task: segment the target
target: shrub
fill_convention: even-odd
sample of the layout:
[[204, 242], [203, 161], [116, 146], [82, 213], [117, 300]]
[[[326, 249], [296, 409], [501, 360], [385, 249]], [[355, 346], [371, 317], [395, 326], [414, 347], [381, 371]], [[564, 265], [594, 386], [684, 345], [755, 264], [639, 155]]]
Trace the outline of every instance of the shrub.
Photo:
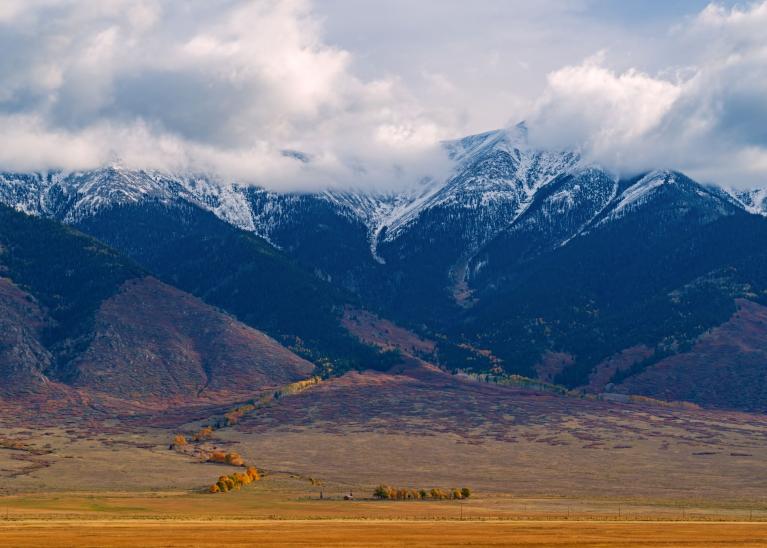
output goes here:
[[250, 467], [244, 472], [236, 472], [230, 475], [223, 475], [219, 477], [217, 483], [209, 487], [209, 492], [212, 493], [227, 492], [233, 489], [239, 489], [242, 487], [260, 479], [260, 475], [255, 467]]
[[228, 426], [236, 425], [240, 418], [246, 414], [256, 409], [255, 404], [247, 404], [236, 408], [228, 412], [224, 416], [224, 424]]
[[213, 432], [213, 427], [207, 426], [197, 432], [193, 437], [193, 441], [200, 441], [212, 438]]
[[234, 481], [236, 486], [249, 485], [252, 481], [250, 476], [244, 473], [234, 473], [231, 477]]
[[292, 383], [285, 386], [279, 391], [275, 392], [274, 397], [278, 399], [283, 396], [299, 393], [314, 385], [321, 383], [321, 377], [315, 376], [308, 379]]
[[174, 438], [173, 443], [174, 446], [181, 447], [187, 445], [187, 441], [185, 436], [181, 434], [177, 434]]
[[442, 489], [438, 488], [432, 488], [429, 493], [430, 498], [437, 500], [443, 500], [449, 498], [449, 494]]
[[376, 498], [386, 500], [415, 500], [428, 499], [437, 500], [454, 499], [458, 500], [470, 497], [471, 493], [468, 488], [445, 490], [438, 488], [433, 488], [429, 490], [423, 489], [397, 488], [382, 484], [375, 488], [373, 495]]
[[382, 499], [386, 500], [395, 498], [396, 493], [395, 489], [387, 485], [382, 484], [375, 488], [373, 495], [376, 498]]
[[223, 491], [229, 491], [235, 487], [235, 482], [233, 478], [229, 476], [223, 475], [219, 477], [218, 483], [219, 487], [224, 486], [226, 487], [221, 489]]
[[231, 452], [226, 454], [225, 459], [226, 464], [234, 466], [244, 466], [244, 461], [239, 454], [235, 452]]
[[226, 464], [233, 466], [244, 466], [244, 461], [240, 455], [235, 452], [225, 453], [221, 451], [215, 451], [207, 456], [207, 462], [210, 462]]
[[219, 451], [215, 451], [208, 455], [207, 461], [217, 463], [226, 463], [226, 453]]

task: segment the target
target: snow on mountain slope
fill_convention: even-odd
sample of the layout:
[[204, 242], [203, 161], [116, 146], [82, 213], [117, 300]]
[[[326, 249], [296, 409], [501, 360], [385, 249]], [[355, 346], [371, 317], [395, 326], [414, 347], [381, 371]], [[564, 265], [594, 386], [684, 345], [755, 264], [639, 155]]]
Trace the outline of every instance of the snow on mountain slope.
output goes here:
[[489, 275], [501, 271], [512, 271], [516, 265], [530, 260], [544, 252], [553, 250], [564, 245], [577, 236], [614, 201], [618, 190], [618, 178], [604, 170], [594, 167], [576, 169], [557, 177], [537, 192], [533, 200], [509, 227], [500, 233], [469, 260], [464, 274], [467, 281], [476, 286]]
[[[0, 173], [0, 202], [25, 212], [73, 223], [111, 206], [151, 200], [169, 204], [179, 201], [190, 202], [210, 211], [232, 225], [253, 232], [280, 246], [275, 234], [296, 222], [297, 210], [311, 202], [320, 202], [337, 214], [365, 227], [372, 257], [382, 263], [387, 253], [402, 257], [419, 250], [417, 246], [407, 251], [406, 236], [424, 240], [443, 239], [462, 249], [462, 261], [472, 255], [501, 232], [524, 220], [526, 232], [533, 228], [529, 223], [541, 223], [544, 231], [553, 217], [572, 215], [581, 203], [601, 202], [604, 198], [604, 178], [613, 176], [596, 167], [585, 165], [576, 153], [533, 150], [527, 143], [527, 128], [520, 124], [511, 128], [487, 132], [444, 143], [445, 151], [454, 163], [452, 174], [445, 180], [425, 179], [399, 191], [332, 190], [311, 194], [275, 193], [258, 187], [229, 184], [208, 175], [171, 174], [140, 170], [127, 170], [117, 165], [87, 172], [67, 173], [56, 172], [23, 174]], [[738, 194], [706, 188], [672, 171], [653, 171], [623, 188], [600, 213], [598, 221], [604, 223], [620, 218], [646, 203], [667, 185], [681, 184], [690, 192], [702, 193], [714, 200], [729, 201], [752, 213], [767, 214], [767, 189]], [[551, 182], [570, 173], [581, 179], [576, 187], [552, 194], [546, 190]], [[587, 230], [590, 221], [580, 218], [581, 226], [560, 243], [565, 243], [581, 230]], [[524, 215], [536, 203], [543, 208], [534, 215]], [[593, 212], [590, 205], [581, 211]], [[586, 172], [600, 176], [585, 177]]]
[[[455, 164], [453, 174], [445, 182], [427, 178], [397, 192], [377, 193], [364, 190], [356, 191], [328, 191], [315, 195], [316, 199], [325, 200], [337, 206], [341, 214], [353, 217], [365, 224], [368, 230], [372, 255], [382, 262], [376, 251], [381, 240], [392, 242], [409, 230], [425, 212], [439, 208], [467, 210], [467, 214], [480, 215], [487, 226], [488, 234], [479, 236], [477, 241], [486, 241], [499, 228], [514, 221], [507, 215], [520, 213], [524, 205], [529, 203], [537, 190], [558, 175], [576, 166], [580, 158], [574, 153], [543, 152], [533, 150], [527, 145], [527, 128], [521, 124], [513, 128], [493, 131], [444, 143], [445, 150]], [[263, 206], [253, 213], [258, 230], [268, 237], [271, 229], [290, 206], [291, 197], [271, 194], [258, 202]]]
[[[532, 150], [527, 143], [527, 131], [525, 126], [520, 124], [514, 128], [494, 131], [469, 137], [444, 144], [456, 164], [454, 175], [440, 188], [433, 187], [430, 193], [420, 197], [416, 207], [405, 208], [400, 215], [387, 219], [387, 240], [396, 239], [423, 211], [438, 207], [458, 207], [464, 209], [491, 209], [503, 204], [509, 204], [517, 211], [530, 202], [537, 190], [557, 176], [576, 166], [580, 158], [576, 154], [569, 152], [549, 152]], [[510, 223], [513, 219], [503, 219], [504, 223]]]
[[733, 193], [733, 195], [743, 206], [749, 212], [762, 215], [767, 216], [767, 189], [754, 189], [756, 190], [744, 191], [746, 192]]
[[189, 177], [175, 176], [154, 171], [128, 170], [116, 165], [92, 171], [68, 173], [53, 172], [28, 174], [6, 173], [0, 174], [0, 202], [30, 214], [53, 218], [68, 223], [75, 223], [105, 208], [151, 200], [167, 204], [180, 200], [191, 202], [211, 211], [221, 218], [238, 227], [253, 231], [255, 227], [247, 201], [237, 187], [227, 185], [213, 179], [200, 176]]
[[186, 200], [199, 203], [202, 207], [209, 210], [220, 218], [241, 229], [257, 233], [257, 225], [253, 217], [253, 212], [242, 187], [227, 184], [222, 181], [210, 177], [198, 176], [190, 177], [177, 177], [169, 183], [183, 185], [184, 191], [183, 196]]
[[[286, 223], [290, 223], [295, 210], [307, 201], [316, 200], [331, 204], [339, 215], [362, 223], [366, 228], [372, 256], [380, 262], [384, 262], [377, 250], [381, 241], [392, 242], [410, 230], [425, 212], [437, 210], [462, 210], [476, 221], [467, 238], [478, 244], [487, 240], [501, 228], [509, 224], [545, 183], [576, 165], [579, 159], [574, 153], [552, 153], [532, 150], [527, 144], [525, 127], [520, 125], [513, 128], [488, 132], [444, 143], [445, 150], [455, 164], [453, 175], [446, 180], [424, 179], [397, 191], [377, 192], [366, 189], [330, 190], [313, 194], [281, 194], [254, 187], [233, 189], [234, 194], [245, 196], [249, 206], [252, 229], [246, 219], [236, 224], [250, 230], [279, 245], [275, 235]], [[220, 210], [214, 209], [206, 201], [206, 206], [221, 216]], [[191, 194], [200, 198], [196, 188], [191, 188]], [[230, 205], [240, 200], [229, 200]]]
[[665, 184], [672, 184], [675, 180], [673, 173], [665, 171], [656, 171], [648, 174], [642, 178], [635, 184], [624, 191], [619, 198], [619, 202], [610, 214], [610, 219], [624, 215], [632, 209], [639, 207], [650, 198], [654, 190]]
[[367, 225], [371, 254], [380, 263], [386, 262], [377, 254], [377, 247], [382, 231], [391, 227], [400, 225], [417, 216], [425, 205], [442, 187], [442, 183], [433, 179], [424, 179], [412, 187], [399, 192], [377, 194], [366, 192], [326, 192], [322, 194], [321, 198], [335, 204]]
[[669, 170], [655, 170], [646, 174], [635, 181], [618, 195], [611, 206], [597, 224], [604, 224], [621, 218], [657, 199], [663, 192], [670, 193], [685, 200], [677, 200], [672, 203], [687, 203], [691, 205], [695, 202], [702, 206], [713, 215], [726, 215], [733, 207], [742, 208], [742, 205], [731, 199], [729, 195], [720, 189], [706, 187], [690, 179], [681, 173]]
[[444, 254], [439, 260], [462, 262], [502, 230], [511, 225], [532, 201], [537, 191], [557, 176], [576, 166], [580, 160], [575, 153], [550, 152], [533, 150], [527, 144], [526, 127], [520, 125], [513, 128], [489, 132], [445, 143], [445, 149], [455, 164], [453, 173], [445, 182], [428, 182], [395, 203], [390, 201], [384, 215], [377, 216], [378, 225], [372, 228], [371, 248], [377, 256], [393, 258], [400, 261], [423, 253], [422, 242], [430, 242], [435, 249], [451, 247], [458, 252]]
[[578, 168], [558, 177], [538, 190], [533, 201], [514, 222], [469, 259], [464, 275], [470, 289], [488, 287], [501, 282], [525, 263], [529, 263], [546, 252], [551, 252], [568, 244], [574, 240], [616, 225], [625, 219], [631, 221], [629, 232], [623, 232], [624, 236], [635, 234], [635, 230], [675, 230], [679, 223], [689, 226], [696, 223], [703, 225], [733, 214], [744, 208], [722, 189], [701, 185], [677, 172], [666, 170], [658, 170], [627, 180], [621, 180], [604, 170], [594, 166]]
[[42, 174], [34, 173], [29, 174], [5, 173], [0, 173], [0, 201], [4, 204], [31, 215], [49, 216], [52, 206], [49, 202], [50, 198], [48, 190], [60, 176], [55, 173]]
[[588, 167], [574, 170], [561, 176], [535, 197], [535, 201], [509, 230], [509, 232], [543, 233], [550, 239], [549, 246], [554, 247], [564, 245], [579, 234], [602, 212], [616, 196], [618, 189], [618, 178], [606, 171], [595, 167]]
[[81, 218], [86, 217], [103, 208], [121, 204], [137, 202], [149, 197], [166, 201], [171, 195], [147, 173], [139, 171], [125, 171], [115, 167], [110, 167], [94, 171], [65, 174], [55, 172], [28, 174], [16, 174], [8, 173], [0, 175], [0, 198], [5, 204], [30, 214], [56, 218], [66, 222], [74, 222]]

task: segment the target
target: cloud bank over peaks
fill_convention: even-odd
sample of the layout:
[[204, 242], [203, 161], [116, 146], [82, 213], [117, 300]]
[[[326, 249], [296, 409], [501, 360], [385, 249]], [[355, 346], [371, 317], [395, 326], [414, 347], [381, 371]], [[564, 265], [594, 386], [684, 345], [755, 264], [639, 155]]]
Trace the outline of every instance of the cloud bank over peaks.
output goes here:
[[[261, 185], [277, 190], [316, 190], [330, 187], [389, 190], [410, 185], [427, 177], [444, 178], [451, 168], [440, 142], [491, 129], [507, 121], [527, 120], [533, 147], [578, 150], [587, 158], [623, 173], [659, 168], [678, 168], [701, 180], [743, 187], [767, 185], [767, 0], [738, 7], [684, 1], [694, 15], [664, 23], [641, 27], [626, 21], [652, 8], [659, 17], [669, 9], [642, 4], [552, 0], [541, 3], [488, 1], [474, 8], [464, 2], [427, 0], [415, 7], [405, 1], [361, 6], [351, 0], [219, 0], [103, 0], [96, 2], [61, 0], [3, 0], [0, 11], [0, 170], [83, 170], [103, 166], [118, 158], [124, 167], [214, 174], [220, 179]], [[336, 28], [334, 43], [324, 32]]]
[[[295, 189], [342, 185], [388, 185], [442, 171], [445, 161], [437, 141], [453, 133], [450, 120], [418, 104], [393, 76], [364, 82], [349, 71], [350, 52], [323, 43], [320, 24], [307, 2], [297, 0], [208, 2], [200, 0], [178, 3], [112, 0], [96, 3], [43, 1], [5, 3], [0, 11], [0, 145], [0, 165], [4, 169], [24, 170], [49, 168], [75, 170], [99, 167], [117, 156], [126, 167], [205, 171], [273, 187]], [[281, 152], [286, 149], [303, 151], [313, 158], [308, 164]]]
[[767, 186], [767, 31], [767, 1], [743, 7], [727, 8], [711, 3], [694, 18], [673, 29], [663, 49], [679, 56], [683, 64], [666, 68], [654, 75], [635, 69], [617, 71], [607, 66], [605, 51], [580, 63], [549, 73], [546, 88], [529, 118], [531, 141], [534, 145], [553, 148], [576, 147], [588, 158], [625, 173], [661, 167], [679, 168], [700, 179], [738, 187]]

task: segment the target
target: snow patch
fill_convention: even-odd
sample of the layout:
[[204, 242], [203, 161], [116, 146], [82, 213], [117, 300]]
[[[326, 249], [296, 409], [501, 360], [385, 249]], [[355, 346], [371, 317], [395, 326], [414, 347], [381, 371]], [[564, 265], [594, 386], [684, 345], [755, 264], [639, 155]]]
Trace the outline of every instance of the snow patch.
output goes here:
[[644, 176], [636, 183], [630, 187], [621, 194], [619, 203], [614, 209], [611, 216], [619, 216], [627, 209], [638, 205], [645, 202], [654, 191], [664, 185], [674, 183], [676, 179], [672, 172], [663, 170], [664, 171], [654, 171]]

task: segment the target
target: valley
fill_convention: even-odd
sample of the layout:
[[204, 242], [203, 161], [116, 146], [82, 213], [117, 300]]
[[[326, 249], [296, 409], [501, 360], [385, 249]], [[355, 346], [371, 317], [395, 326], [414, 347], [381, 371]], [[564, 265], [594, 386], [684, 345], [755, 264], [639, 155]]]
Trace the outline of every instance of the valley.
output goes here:
[[[326, 543], [342, 537], [368, 545], [498, 544], [528, 546], [556, 534], [564, 546], [627, 546], [696, 539], [718, 546], [758, 546], [767, 532], [765, 417], [760, 415], [668, 407], [656, 404], [594, 401], [478, 382], [422, 366], [397, 373], [348, 373], [242, 415], [233, 426], [216, 428], [205, 446], [236, 452], [260, 470], [261, 480], [228, 493], [208, 494], [207, 487], [215, 478], [238, 468], [208, 462], [168, 448], [177, 433], [191, 434], [225, 414], [233, 406], [173, 407], [162, 410], [63, 410], [3, 407], [0, 449], [0, 543], [30, 547], [55, 537], [65, 544], [92, 541], [117, 546], [140, 534], [143, 545], [220, 545], [223, 534], [228, 545]], [[371, 496], [379, 483], [417, 487], [471, 487], [471, 498], [460, 501], [379, 501]]]
[[[526, 145], [523, 126], [445, 143], [456, 165], [447, 181], [428, 180], [399, 194], [379, 195], [329, 191], [316, 194], [279, 194], [250, 186], [113, 167], [87, 173], [5, 174], [0, 181], [0, 368], [0, 540], [29, 546], [67, 530], [72, 542], [86, 542], [95, 527], [115, 546], [140, 533], [151, 546], [172, 533], [180, 543], [198, 541], [198, 528], [224, 529], [232, 546], [261, 535], [276, 545], [300, 538], [329, 541], [353, 529], [362, 544], [437, 541], [534, 544], [555, 526], [564, 546], [629, 545], [635, 538], [705, 538], [722, 546], [757, 544], [767, 518], [767, 440], [765, 346], [767, 339], [767, 224], [757, 195], [741, 196], [697, 183], [678, 172], [659, 170], [622, 180], [572, 154], [535, 151]], [[372, 493], [381, 484], [409, 492], [469, 489], [467, 499], [377, 500]], [[436, 523], [453, 532], [434, 537]]]
[[[423, 366], [398, 373], [351, 373], [280, 398], [239, 417], [235, 424], [215, 428], [205, 447], [236, 452], [266, 473], [266, 485], [271, 474], [291, 474], [299, 478], [316, 478], [340, 495], [348, 489], [367, 497], [377, 484], [453, 487], [466, 485], [484, 496], [545, 497], [579, 497], [676, 502], [745, 503], [764, 500], [765, 419], [760, 415], [668, 407], [650, 402], [618, 403], [563, 396], [469, 380]], [[172, 407], [159, 411], [134, 409], [82, 410], [83, 419], [57, 413], [49, 404], [43, 420], [41, 409], [15, 410], [6, 403], [3, 409], [3, 443], [0, 462], [4, 493], [71, 491], [176, 490], [190, 492], [207, 487], [227, 466], [201, 462], [196, 457], [168, 449], [176, 433], [190, 436], [234, 406]], [[319, 496], [320, 488], [305, 483], [305, 496]]]
[[394, 1], [324, 0], [0, 0], [0, 548], [343, 547], [764, 548], [767, 542], [767, 0]]

